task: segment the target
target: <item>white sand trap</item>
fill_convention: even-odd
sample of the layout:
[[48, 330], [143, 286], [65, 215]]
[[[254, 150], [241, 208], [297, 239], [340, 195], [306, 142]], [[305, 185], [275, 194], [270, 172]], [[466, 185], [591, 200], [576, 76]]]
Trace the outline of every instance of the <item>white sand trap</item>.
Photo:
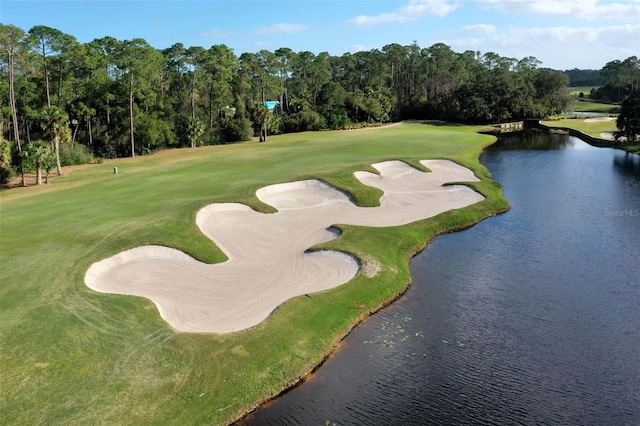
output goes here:
[[352, 203], [347, 195], [324, 182], [312, 180], [267, 186], [256, 192], [260, 199], [278, 209], [278, 213], [264, 214], [238, 203], [223, 203], [204, 206], [197, 214], [196, 225], [228, 255], [229, 260], [219, 264], [204, 264], [175, 249], [157, 246], [146, 246], [134, 248], [93, 264], [86, 273], [85, 282], [91, 288], [100, 292], [140, 296], [150, 299], [156, 304], [163, 319], [178, 331], [227, 333], [248, 328], [266, 319], [274, 309], [290, 298], [333, 288], [350, 281], [359, 271], [358, 261], [351, 255], [334, 251], [306, 251], [311, 247], [338, 237], [338, 233], [331, 225], [344, 224], [378, 227], [401, 225], [434, 216], [447, 210], [461, 208], [481, 201], [484, 197], [470, 188], [462, 185], [442, 185], [448, 182], [479, 181], [470, 170], [448, 160], [430, 160], [421, 162], [433, 172], [424, 173], [400, 161], [390, 161], [372, 165], [381, 173], [356, 172], [355, 176], [364, 184], [384, 190], [379, 207], [361, 208]]
[[594, 117], [596, 118], [591, 118], [585, 119], [583, 120], [586, 124], [587, 123], [606, 122], [616, 120], [616, 117]]
[[609, 140], [614, 140], [614, 134], [611, 132], [604, 132], [599, 134], [602, 139]]

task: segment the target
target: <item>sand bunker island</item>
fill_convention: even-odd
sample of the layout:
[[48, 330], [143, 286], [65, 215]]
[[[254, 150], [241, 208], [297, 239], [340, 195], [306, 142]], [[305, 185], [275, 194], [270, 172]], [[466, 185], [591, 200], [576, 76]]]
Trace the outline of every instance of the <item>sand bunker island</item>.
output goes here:
[[401, 161], [388, 161], [372, 165], [380, 175], [361, 171], [353, 173], [361, 183], [384, 190], [379, 207], [358, 207], [342, 192], [318, 179], [266, 186], [255, 193], [259, 199], [277, 209], [277, 213], [265, 214], [238, 203], [222, 203], [205, 206], [197, 213], [196, 222], [201, 231], [221, 248], [230, 259], [217, 265], [203, 263], [178, 250], [161, 246], [144, 246], [131, 249], [93, 264], [86, 273], [85, 280], [87, 286], [99, 292], [141, 296], [149, 299], [155, 303], [163, 319], [178, 331], [226, 333], [249, 328], [266, 319], [274, 309], [290, 298], [333, 288], [350, 281], [359, 271], [358, 259], [348, 254], [330, 250], [308, 251], [315, 245], [337, 238], [339, 234], [331, 225], [340, 224], [376, 227], [399, 226], [479, 202], [485, 197], [465, 185], [445, 185], [446, 183], [479, 181], [470, 170], [448, 160], [424, 160], [420, 162], [432, 172], [422, 172]]

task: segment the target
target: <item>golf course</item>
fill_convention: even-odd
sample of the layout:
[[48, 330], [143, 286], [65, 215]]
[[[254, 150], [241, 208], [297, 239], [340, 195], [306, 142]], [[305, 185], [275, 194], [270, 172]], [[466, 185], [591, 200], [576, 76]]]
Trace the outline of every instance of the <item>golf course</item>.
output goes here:
[[[462, 229], [509, 208], [501, 189], [478, 159], [483, 148], [495, 141], [495, 137], [478, 133], [481, 127], [438, 123], [404, 122], [397, 125], [362, 130], [309, 132], [270, 136], [267, 143], [251, 142], [160, 151], [154, 154], [67, 169], [49, 184], [0, 191], [0, 358], [2, 380], [0, 410], [5, 424], [227, 424], [305, 378], [334, 350], [354, 326], [401, 295], [411, 283], [408, 260], [438, 234]], [[234, 245], [233, 233], [221, 247], [208, 235], [200, 212], [212, 205], [243, 204], [265, 218], [282, 213], [276, 201], [280, 191], [259, 197], [261, 188], [311, 180], [341, 192], [356, 209], [381, 208], [384, 189], [363, 183], [385, 173], [373, 165], [397, 160], [428, 176], [447, 160], [465, 168], [474, 179], [446, 180], [445, 187], [455, 184], [479, 196], [470, 203], [401, 225], [368, 226], [368, 221], [331, 223], [333, 238], [322, 238], [309, 249], [313, 252], [341, 252], [356, 260], [358, 268], [346, 283], [297, 293], [276, 306], [266, 319], [224, 328], [206, 327], [189, 332], [164, 320], [155, 299], [93, 290], [85, 280], [92, 265], [139, 247], [158, 247], [178, 251], [208, 268], [234, 259], [225, 248]], [[177, 273], [176, 286], [190, 285]], [[225, 291], [232, 295], [234, 283], [227, 280]], [[252, 277], [253, 281], [267, 279], [268, 274]], [[242, 307], [232, 314], [242, 316]]]

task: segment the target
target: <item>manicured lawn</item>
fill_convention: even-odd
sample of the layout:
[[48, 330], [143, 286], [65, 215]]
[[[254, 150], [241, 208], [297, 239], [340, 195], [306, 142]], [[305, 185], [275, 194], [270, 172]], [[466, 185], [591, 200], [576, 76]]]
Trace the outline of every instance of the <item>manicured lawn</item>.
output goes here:
[[[618, 113], [620, 109], [620, 105], [601, 103], [590, 99], [589, 96], [591, 89], [597, 89], [599, 86], [583, 86], [579, 87], [571, 87], [569, 90], [569, 94], [574, 98], [572, 112], [586, 112], [609, 113]], [[580, 99], [579, 94], [582, 92], [585, 95]]]
[[602, 138], [601, 133], [612, 133], [617, 131], [616, 122], [615, 120], [608, 121], [586, 122], [585, 119], [564, 119], [562, 120], [557, 120], [541, 121], [542, 124], [552, 127], [563, 127], [572, 128], [597, 138]]
[[600, 86], [578, 86], [574, 87], [570, 87], [569, 90], [569, 94], [572, 96], [578, 97], [581, 92], [582, 92], [585, 97], [588, 97], [591, 92], [592, 89], [596, 89]]
[[[616, 122], [615, 120], [607, 121], [587, 122], [583, 119], [564, 119], [562, 120], [555, 120], [541, 121], [541, 124], [551, 127], [570, 128], [577, 130], [597, 138], [603, 138], [601, 133], [612, 133], [617, 131]], [[628, 144], [624, 145], [618, 145], [617, 148], [633, 153], [640, 154], [640, 144]]]
[[[495, 140], [490, 136], [476, 134], [476, 127], [411, 123], [374, 130], [293, 134], [269, 138], [267, 144], [251, 143], [177, 150], [83, 168], [46, 186], [0, 192], [0, 338], [1, 392], [0, 411], [4, 424], [214, 424], [227, 422], [266, 398], [282, 391], [316, 366], [357, 321], [404, 291], [410, 279], [407, 259], [438, 233], [467, 226], [508, 207], [499, 187], [476, 159], [483, 147]], [[226, 256], [196, 229], [195, 214], [202, 206], [216, 202], [243, 202], [263, 211], [272, 211], [256, 199], [254, 190], [265, 185], [317, 177], [350, 192], [360, 205], [376, 205], [380, 192], [360, 185], [351, 174], [382, 160], [399, 159], [413, 163], [428, 158], [449, 158], [473, 169], [482, 181], [471, 185], [488, 198], [472, 206], [402, 227], [376, 228], [344, 227], [344, 236], [326, 245], [378, 261], [383, 268], [373, 279], [362, 275], [337, 289], [288, 301], [263, 323], [246, 331], [225, 335], [176, 333], [160, 317], [153, 303], [143, 298], [95, 293], [84, 285], [84, 274], [91, 263], [138, 245], [157, 244], [176, 247], [205, 262], [223, 261]]]
[[574, 101], [573, 112], [587, 112], [610, 113], [617, 113], [621, 110], [619, 105], [608, 104], [589, 101], [578, 101]]

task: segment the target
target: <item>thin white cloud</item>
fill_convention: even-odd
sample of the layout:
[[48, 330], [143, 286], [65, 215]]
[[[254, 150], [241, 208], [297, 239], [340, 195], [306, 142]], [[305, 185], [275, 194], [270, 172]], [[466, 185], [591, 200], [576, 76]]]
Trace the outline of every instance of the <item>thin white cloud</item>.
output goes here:
[[371, 26], [383, 23], [405, 23], [415, 21], [428, 16], [443, 17], [460, 7], [457, 2], [449, 0], [410, 0], [407, 4], [393, 12], [385, 13], [377, 15], [360, 15], [348, 21], [348, 25], [358, 27]]
[[484, 6], [489, 9], [496, 10], [506, 13], [514, 13], [544, 15], [556, 15], [588, 20], [605, 19], [640, 19], [640, 2], [637, 0], [622, 0], [618, 1], [600, 0], [473, 0], [477, 3]]
[[295, 34], [303, 32], [309, 30], [309, 26], [301, 24], [289, 23], [279, 23], [270, 26], [262, 27], [258, 28], [252, 32], [255, 34], [262, 35], [285, 34]]
[[472, 50], [478, 50], [483, 53], [490, 52], [496, 52], [502, 56], [513, 57], [519, 59], [529, 56], [534, 56], [542, 61], [542, 66], [559, 69], [571, 68], [600, 69], [608, 62], [615, 59], [623, 60], [631, 56], [637, 55], [637, 49], [638, 43], [632, 41], [640, 38], [640, 24], [627, 24], [602, 27], [550, 27], [510, 28], [506, 30], [483, 36], [475, 34], [471, 37], [445, 40], [440, 40], [457, 51]]
[[[576, 48], [583, 44], [587, 49], [595, 45], [604, 43], [610, 48], [615, 49], [616, 45], [624, 50], [624, 47], [628, 46], [630, 51], [637, 48], [637, 44], [632, 45], [628, 42], [634, 38], [638, 41], [640, 32], [640, 24], [634, 25], [628, 24], [626, 25], [617, 25], [597, 28], [593, 27], [538, 27], [522, 29], [511, 29], [503, 36], [496, 37], [496, 41], [505, 46], [524, 43], [531, 44], [533, 40], [546, 40], [553, 43], [550, 47], [564, 46], [564, 48]], [[590, 44], [585, 46], [585, 41]]]
[[497, 34], [497, 27], [493, 25], [485, 24], [477, 24], [475, 25], [471, 25], [465, 26], [460, 28], [460, 31], [465, 32], [470, 32], [488, 35]]
[[362, 44], [355, 44], [354, 46], [353, 44], [349, 50], [350, 52], [354, 52], [366, 51], [370, 50], [368, 47]]

